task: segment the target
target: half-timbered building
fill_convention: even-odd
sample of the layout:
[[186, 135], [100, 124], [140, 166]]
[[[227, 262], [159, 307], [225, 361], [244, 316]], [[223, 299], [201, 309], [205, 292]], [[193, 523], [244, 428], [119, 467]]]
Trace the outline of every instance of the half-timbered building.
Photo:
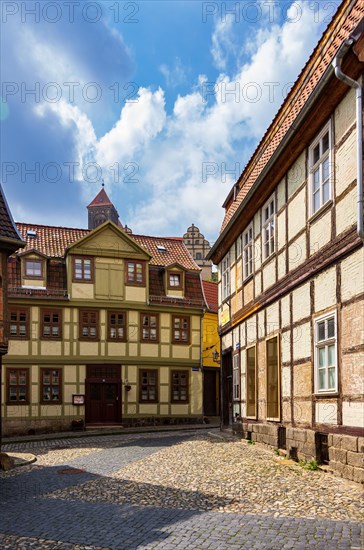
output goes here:
[[363, 458], [364, 444], [364, 337], [363, 171], [362, 102], [364, 55], [364, 4], [356, 0], [344, 0], [249, 162], [225, 202], [225, 215], [220, 235], [209, 256], [219, 267], [219, 328], [222, 340], [223, 424], [228, 425], [241, 418], [246, 438], [284, 449], [293, 457], [323, 461], [338, 474], [359, 482], [364, 482]]
[[18, 223], [17, 229], [26, 243], [25, 248], [12, 255], [8, 260], [9, 352], [3, 368], [3, 418], [4, 434], [70, 429], [72, 421], [95, 425], [169, 424], [202, 420], [202, 382], [201, 359], [202, 321], [205, 305], [199, 268], [189, 254], [181, 238], [163, 238], [130, 234], [120, 223], [115, 209], [103, 189], [89, 207], [89, 230]]

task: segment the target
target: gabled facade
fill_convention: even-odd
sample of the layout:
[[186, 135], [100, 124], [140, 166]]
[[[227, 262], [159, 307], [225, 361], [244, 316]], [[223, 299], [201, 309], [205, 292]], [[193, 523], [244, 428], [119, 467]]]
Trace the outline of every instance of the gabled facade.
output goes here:
[[[364, 54], [364, 7], [362, 2], [346, 0], [341, 6], [225, 203], [225, 217], [220, 235], [210, 254], [219, 271], [219, 329], [222, 341], [223, 424], [227, 425], [241, 419], [246, 437], [286, 450], [291, 456], [328, 463], [333, 471], [352, 480], [363, 482], [364, 374], [363, 320], [364, 316], [364, 263], [362, 223], [362, 110], [359, 97], [363, 86]], [[340, 79], [340, 69], [352, 79], [350, 83], [358, 88], [357, 92]]]
[[130, 235], [111, 221], [106, 221], [92, 230], [53, 227], [19, 223], [18, 230], [26, 242], [25, 249], [12, 256], [8, 263], [10, 324], [9, 352], [3, 371], [3, 407], [4, 433], [31, 433], [43, 430], [69, 429], [73, 420], [82, 419], [87, 424], [133, 424], [193, 422], [202, 419], [201, 325], [205, 305], [199, 269], [188, 253], [181, 239]]

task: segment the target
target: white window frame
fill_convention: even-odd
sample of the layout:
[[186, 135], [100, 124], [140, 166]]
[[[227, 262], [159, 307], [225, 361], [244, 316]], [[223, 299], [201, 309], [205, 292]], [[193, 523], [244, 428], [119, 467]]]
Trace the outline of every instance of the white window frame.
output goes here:
[[[312, 217], [317, 212], [332, 199], [332, 144], [333, 140], [332, 133], [332, 127], [331, 120], [329, 120], [309, 147], [309, 185], [310, 207], [310, 213]], [[328, 133], [329, 137], [329, 142], [328, 149], [324, 152], [322, 152], [323, 144], [323, 138]], [[328, 176], [324, 183], [323, 168], [324, 164], [328, 159]], [[314, 164], [314, 151], [318, 144], [321, 152], [319, 158]], [[316, 171], [319, 171], [319, 185], [317, 190], [315, 190], [314, 185], [315, 181], [314, 179]], [[324, 200], [324, 185], [326, 182], [328, 186], [328, 197]], [[319, 204], [315, 210], [315, 195], [319, 194]]]
[[[262, 209], [262, 230], [263, 252], [263, 260], [267, 259], [275, 253], [276, 247], [276, 235], [275, 237], [276, 229], [276, 198], [274, 193], [264, 205]], [[268, 209], [268, 217], [266, 217], [266, 209]], [[267, 230], [269, 234], [269, 236], [267, 240]], [[272, 210], [271, 205], [274, 205]], [[268, 251], [266, 249], [268, 244]]]
[[240, 353], [237, 353], [233, 355], [233, 381], [232, 379], [233, 385], [233, 401], [239, 401], [240, 399]]
[[243, 274], [243, 281], [249, 277], [253, 274], [254, 268], [254, 229], [252, 221], [243, 233], [242, 240], [242, 252]]
[[230, 295], [230, 254], [228, 253], [224, 258], [221, 263], [221, 279], [222, 297], [222, 301], [226, 300]]
[[[337, 319], [337, 310], [332, 311], [314, 319], [314, 350], [315, 384], [315, 390], [316, 394], [329, 394], [338, 392], [338, 352]], [[327, 365], [328, 351], [328, 346], [330, 346], [334, 344], [334, 355], [335, 365]], [[329, 368], [335, 368], [335, 385], [331, 388], [328, 387], [328, 376]], [[325, 349], [325, 364], [324, 368], [319, 366], [319, 349]], [[325, 375], [326, 385], [324, 388], [320, 388], [319, 379], [320, 370], [322, 370], [325, 369]], [[327, 321], [330, 319], [334, 319], [334, 336], [330, 337], [328, 335], [328, 325]], [[325, 323], [325, 337], [323, 340], [319, 340], [319, 324], [323, 322]]]
[[236, 260], [238, 260], [242, 255], [242, 235], [239, 235], [239, 236], [236, 241]]

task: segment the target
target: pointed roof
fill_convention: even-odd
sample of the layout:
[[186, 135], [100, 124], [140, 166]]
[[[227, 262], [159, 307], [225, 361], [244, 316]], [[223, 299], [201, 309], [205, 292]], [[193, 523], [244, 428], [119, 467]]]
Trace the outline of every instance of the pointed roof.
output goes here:
[[98, 206], [113, 206], [113, 204], [110, 200], [103, 186], [100, 191], [92, 201], [87, 207], [88, 208]]
[[14, 250], [25, 245], [21, 238], [13, 219], [2, 188], [0, 184], [0, 239], [2, 246], [6, 245]]

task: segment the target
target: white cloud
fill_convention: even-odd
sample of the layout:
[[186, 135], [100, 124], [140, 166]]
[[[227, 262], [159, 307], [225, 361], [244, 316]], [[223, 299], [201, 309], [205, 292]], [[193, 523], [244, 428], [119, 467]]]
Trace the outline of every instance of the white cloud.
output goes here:
[[183, 66], [181, 59], [177, 57], [172, 67], [165, 64], [160, 65], [159, 69], [164, 77], [166, 82], [166, 86], [169, 88], [175, 88], [182, 84], [183, 84], [187, 81], [187, 77], [188, 69]]
[[163, 128], [166, 120], [164, 93], [160, 88], [154, 93], [145, 88], [139, 88], [137, 100], [132, 102], [126, 103], [121, 112], [120, 118], [114, 127], [106, 134], [101, 138], [97, 145], [96, 161], [102, 166], [110, 166], [121, 159], [131, 160], [139, 152], [159, 134]]
[[[90, 120], [77, 109], [63, 106], [55, 110], [63, 124], [73, 122], [76, 127], [77, 155], [82, 156], [86, 148], [92, 148], [97, 162], [106, 170], [116, 162], [135, 161], [140, 167], [143, 175], [139, 187], [142, 198], [137, 205], [129, 206], [128, 218], [122, 220], [136, 232], [151, 234], [182, 234], [192, 221], [212, 240], [217, 237], [223, 215], [221, 204], [239, 174], [224, 174], [224, 169], [233, 170], [237, 162], [241, 171], [252, 153], [251, 144], [261, 137], [283, 100], [283, 92], [290, 82], [294, 81], [321, 33], [322, 26], [312, 24], [312, 13], [307, 2], [301, 1], [302, 17], [295, 23], [287, 21], [281, 25], [276, 24], [267, 29], [264, 22], [257, 30], [255, 43], [249, 36], [249, 61], [239, 67], [234, 74], [220, 74], [216, 82], [216, 93], [208, 102], [204, 101], [203, 90], [209, 83], [204, 75], [200, 75], [188, 95], [177, 97], [171, 115], [166, 114], [164, 92], [160, 89], [154, 92], [145, 88], [139, 89], [138, 102], [126, 104], [113, 128], [97, 141]], [[226, 66], [226, 52], [231, 53], [234, 48], [229, 36], [232, 23], [228, 17], [225, 24], [217, 23], [213, 34], [214, 62], [224, 70]], [[206, 162], [214, 174], [208, 178], [202, 178]], [[115, 183], [110, 179], [108, 185], [111, 192]], [[171, 73], [166, 69], [165, 76], [170, 78]]]
[[220, 70], [224, 70], [226, 69], [229, 56], [236, 53], [236, 48], [232, 34], [235, 22], [235, 16], [231, 14], [227, 14], [224, 18], [218, 18], [215, 28], [212, 35], [212, 41], [211, 52], [215, 66]]

